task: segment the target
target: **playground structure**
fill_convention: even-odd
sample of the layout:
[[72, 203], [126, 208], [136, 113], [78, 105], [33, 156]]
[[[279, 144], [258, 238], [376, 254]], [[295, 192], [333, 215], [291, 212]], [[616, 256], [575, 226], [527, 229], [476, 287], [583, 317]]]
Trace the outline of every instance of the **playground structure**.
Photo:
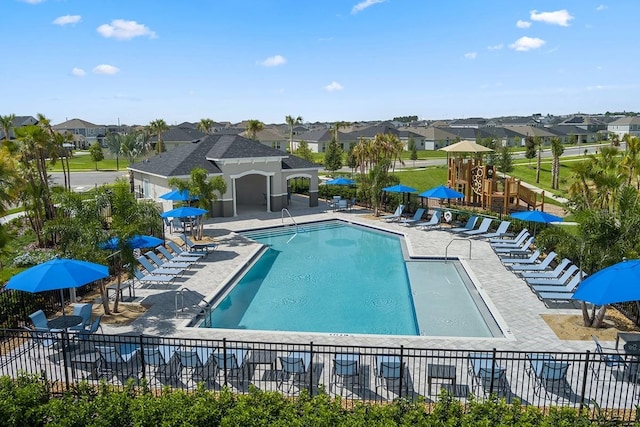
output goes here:
[[521, 201], [529, 209], [540, 210], [544, 211], [544, 191], [540, 194], [522, 185], [521, 181], [512, 177], [498, 177], [494, 167], [483, 164], [482, 156], [476, 153], [467, 159], [460, 155], [453, 156], [448, 158], [448, 186], [464, 195], [463, 204], [470, 206], [478, 206], [482, 208], [503, 213], [508, 213], [512, 211], [521, 210]]

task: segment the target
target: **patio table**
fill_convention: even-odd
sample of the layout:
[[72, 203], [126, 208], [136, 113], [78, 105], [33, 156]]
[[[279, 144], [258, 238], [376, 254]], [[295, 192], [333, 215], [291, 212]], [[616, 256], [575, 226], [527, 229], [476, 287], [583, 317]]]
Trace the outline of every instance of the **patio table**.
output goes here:
[[52, 319], [47, 322], [48, 326], [52, 329], [66, 329], [70, 327], [80, 325], [83, 321], [82, 316], [74, 315], [65, 315]]

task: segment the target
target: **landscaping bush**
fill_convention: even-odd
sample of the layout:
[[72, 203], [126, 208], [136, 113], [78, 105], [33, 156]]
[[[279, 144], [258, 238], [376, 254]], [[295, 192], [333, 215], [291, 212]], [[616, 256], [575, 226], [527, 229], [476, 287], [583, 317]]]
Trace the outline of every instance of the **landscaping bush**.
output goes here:
[[105, 384], [95, 387], [85, 383], [73, 387], [59, 397], [54, 397], [49, 383], [34, 375], [25, 375], [15, 380], [6, 377], [0, 378], [0, 426], [137, 426], [141, 427], [162, 426], [335, 426], [492, 426], [532, 427], [539, 426], [608, 426], [623, 425], [620, 421], [599, 416], [597, 420], [590, 420], [586, 412], [581, 413], [571, 408], [550, 408], [547, 414], [532, 406], [524, 407], [518, 401], [508, 405], [504, 399], [492, 397], [484, 401], [472, 399], [466, 407], [452, 396], [443, 391], [437, 403], [428, 404], [421, 400], [411, 401], [400, 399], [388, 404], [378, 405], [355, 402], [352, 409], [347, 409], [340, 398], [333, 399], [321, 390], [318, 395], [312, 397], [304, 390], [298, 398], [289, 398], [280, 393], [261, 391], [252, 386], [248, 394], [238, 395], [225, 388], [217, 392], [207, 390], [201, 385], [193, 392], [177, 391], [166, 388], [159, 397], [150, 391], [144, 382], [138, 386], [128, 383], [123, 390], [117, 390]]

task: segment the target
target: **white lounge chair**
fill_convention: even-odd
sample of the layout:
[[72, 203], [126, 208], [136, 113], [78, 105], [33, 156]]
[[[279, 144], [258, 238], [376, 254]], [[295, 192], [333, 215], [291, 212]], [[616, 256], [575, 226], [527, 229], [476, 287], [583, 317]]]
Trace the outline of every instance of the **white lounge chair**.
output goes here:
[[480, 234], [473, 237], [478, 238], [489, 238], [489, 239], [493, 238], [497, 238], [506, 234], [509, 226], [511, 225], [510, 221], [502, 221], [499, 225], [495, 232]]
[[494, 251], [499, 254], [510, 254], [521, 253], [529, 250], [530, 247], [533, 243], [534, 237], [530, 236], [521, 246], [511, 247], [494, 247]]
[[540, 250], [536, 250], [527, 258], [520, 258], [512, 257], [502, 254], [503, 256], [500, 257], [501, 262], [511, 268], [513, 266], [510, 264], [517, 264], [521, 265], [524, 264], [533, 264], [537, 261], [541, 254]]
[[187, 269], [191, 267], [193, 263], [185, 262], [162, 261], [153, 251], [149, 251], [144, 254], [155, 263], [157, 267], [161, 268], [182, 269]]
[[169, 240], [167, 241], [166, 242], [167, 246], [178, 256], [188, 256], [192, 257], [197, 258], [205, 257], [207, 254], [207, 252], [197, 251], [185, 251], [180, 248], [176, 242]]
[[494, 219], [488, 218], [484, 218], [481, 223], [479, 227], [476, 229], [462, 232], [461, 234], [470, 236], [474, 236], [483, 234], [487, 232], [493, 220]]
[[172, 262], [178, 262], [191, 264], [198, 263], [199, 257], [190, 256], [188, 255], [175, 255], [170, 252], [163, 246], [159, 244], [155, 249], [163, 255], [167, 261]]
[[478, 217], [474, 215], [471, 215], [468, 220], [466, 224], [462, 227], [452, 228], [448, 229], [448, 231], [456, 233], [473, 230], [478, 219]]
[[562, 293], [569, 293], [573, 294], [576, 288], [582, 280], [581, 273], [578, 273], [569, 280], [566, 284], [558, 285], [533, 285], [532, 288], [538, 294], [547, 292]]
[[179, 268], [157, 267], [152, 264], [148, 259], [142, 256], [136, 258], [140, 265], [146, 270], [148, 274], [159, 275], [163, 275], [174, 276], [182, 274], [184, 272], [184, 268]]
[[401, 204], [400, 204], [392, 215], [381, 216], [380, 219], [388, 222], [391, 221], [395, 221], [402, 217], [401, 216], [404, 210], [405, 206]]
[[548, 279], [554, 279], [559, 278], [564, 269], [568, 267], [571, 262], [569, 259], [565, 258], [564, 260], [557, 265], [554, 269], [550, 271], [539, 272], [535, 272], [526, 271], [519, 274], [524, 278], [528, 278], [533, 279], [537, 278]]
[[558, 255], [553, 251], [547, 255], [541, 263], [536, 264], [537, 257], [532, 263], [525, 263], [521, 262], [517, 263], [514, 262], [514, 265], [510, 266], [510, 269], [515, 272], [526, 271], [541, 271], [547, 269], [547, 268], [555, 258]]
[[512, 238], [503, 237], [497, 238], [493, 238], [488, 241], [492, 244], [497, 243], [497, 244], [508, 243], [513, 243], [522, 238], [522, 236], [529, 232], [528, 231], [527, 229], [522, 229], [518, 235]]
[[429, 221], [419, 224], [417, 228], [424, 230], [428, 228], [435, 227], [439, 226], [441, 221], [442, 215], [442, 211], [438, 210], [433, 213], [433, 214]]
[[550, 285], [561, 286], [566, 284], [569, 279], [578, 269], [577, 265], [571, 265], [560, 277], [554, 278], [533, 278], [529, 279], [525, 278], [525, 281], [530, 285]]
[[425, 211], [425, 209], [423, 208], [418, 208], [414, 214], [415, 215], [411, 218], [402, 219], [398, 222], [403, 225], [408, 226], [416, 224], [420, 222]]
[[521, 233], [522, 235], [517, 239], [512, 240], [503, 242], [496, 242], [490, 244], [494, 248], [515, 248], [522, 245], [530, 236], [530, 233], [526, 232], [525, 233]]

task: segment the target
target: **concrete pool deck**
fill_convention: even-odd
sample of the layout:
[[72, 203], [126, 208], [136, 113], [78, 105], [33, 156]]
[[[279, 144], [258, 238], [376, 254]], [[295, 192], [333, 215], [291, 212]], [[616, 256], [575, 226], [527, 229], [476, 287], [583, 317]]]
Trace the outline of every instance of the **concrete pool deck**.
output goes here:
[[[136, 301], [148, 306], [148, 311], [127, 326], [103, 325], [104, 332], [110, 334], [139, 334], [185, 338], [227, 339], [231, 340], [342, 345], [383, 346], [426, 348], [488, 350], [494, 348], [499, 350], [542, 351], [582, 351], [594, 349], [592, 341], [570, 341], [560, 340], [542, 318], [542, 314], [580, 314], [579, 310], [572, 308], [548, 309], [528, 287], [525, 282], [504, 267], [487, 242], [479, 240], [471, 240], [471, 258], [469, 258], [469, 244], [448, 232], [436, 229], [425, 231], [395, 223], [388, 223], [372, 218], [371, 213], [361, 208], [343, 212], [332, 212], [322, 200], [318, 208], [305, 208], [304, 201], [294, 201], [289, 209], [297, 224], [332, 219], [342, 219], [405, 234], [409, 254], [414, 257], [443, 257], [448, 244], [448, 256], [460, 258], [470, 270], [470, 274], [492, 310], [496, 309], [502, 325], [506, 325], [506, 338], [473, 338], [363, 335], [206, 329], [186, 326], [200, 309], [193, 307], [203, 300], [210, 300], [259, 250], [261, 245], [237, 235], [237, 231], [283, 225], [282, 213], [252, 212], [233, 218], [216, 218], [205, 224], [205, 234], [215, 238], [220, 247], [206, 258], [200, 267], [189, 272], [175, 284], [167, 288], [136, 288]], [[186, 311], [176, 316], [176, 300], [180, 307], [183, 299]], [[284, 222], [291, 225], [291, 219], [285, 216]]]

